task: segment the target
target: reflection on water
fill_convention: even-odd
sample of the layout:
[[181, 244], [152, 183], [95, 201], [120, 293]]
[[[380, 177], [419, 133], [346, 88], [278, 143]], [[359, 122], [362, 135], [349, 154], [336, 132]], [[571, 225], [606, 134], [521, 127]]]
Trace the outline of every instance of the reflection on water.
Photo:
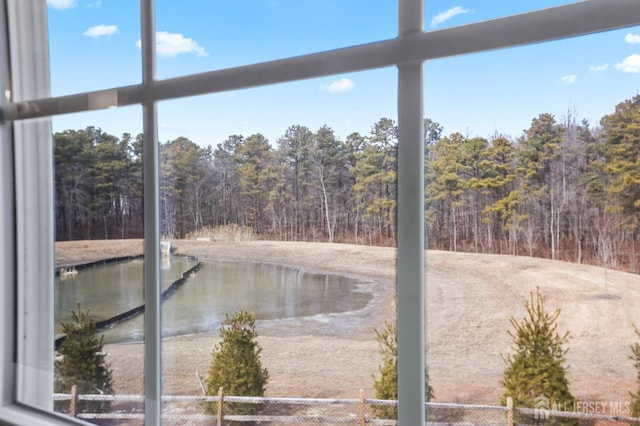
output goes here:
[[[76, 274], [63, 277], [56, 277], [55, 284], [55, 311], [56, 333], [61, 332], [60, 321], [71, 321], [71, 310], [76, 310], [79, 302], [83, 311], [90, 309], [90, 316], [97, 321], [109, 318], [138, 306], [144, 304], [143, 289], [143, 259], [127, 261], [93, 267], [81, 270]], [[163, 290], [167, 288], [171, 283], [181, 277], [182, 273], [195, 265], [195, 260], [179, 257], [163, 265]]]
[[[258, 320], [264, 320], [299, 317], [345, 312], [363, 308], [372, 298], [371, 293], [357, 291], [358, 281], [344, 276], [308, 273], [297, 269], [275, 265], [244, 262], [203, 262], [201, 269], [193, 275], [164, 303], [162, 312], [163, 336], [168, 336], [217, 330], [226, 313], [230, 313], [242, 309], [254, 312]], [[103, 319], [125, 311], [142, 303], [142, 260], [138, 260], [112, 265], [105, 265], [81, 271], [77, 275], [63, 280], [56, 278], [56, 321], [68, 320], [70, 310], [75, 309], [77, 300], [82, 304], [83, 309], [90, 308], [92, 316], [97, 319]], [[104, 331], [105, 341], [110, 342], [142, 339], [143, 317], [140, 316]], [[163, 288], [177, 279], [194, 264], [182, 258], [172, 258], [170, 267], [163, 269]]]

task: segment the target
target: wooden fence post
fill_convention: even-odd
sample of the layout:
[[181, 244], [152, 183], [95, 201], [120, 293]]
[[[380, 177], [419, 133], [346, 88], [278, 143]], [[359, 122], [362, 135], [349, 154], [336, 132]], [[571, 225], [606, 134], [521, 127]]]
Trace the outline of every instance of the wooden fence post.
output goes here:
[[75, 418], [76, 416], [77, 394], [77, 387], [76, 385], [72, 385], [71, 392], [70, 407], [70, 411], [69, 415]]
[[360, 426], [364, 426], [366, 422], [366, 404], [364, 394], [364, 389], [360, 389]]
[[506, 404], [507, 402], [507, 420], [508, 426], [513, 426], [514, 424], [514, 418], [513, 401], [512, 397], [507, 397]]
[[217, 426], [222, 426], [223, 406], [223, 387], [220, 387], [218, 393], [217, 415]]

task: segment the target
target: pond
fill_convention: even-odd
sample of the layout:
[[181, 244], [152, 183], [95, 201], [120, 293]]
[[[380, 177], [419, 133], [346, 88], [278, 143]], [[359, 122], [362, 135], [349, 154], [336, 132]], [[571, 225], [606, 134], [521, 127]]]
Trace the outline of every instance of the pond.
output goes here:
[[[300, 269], [278, 265], [246, 262], [202, 262], [201, 268], [187, 279], [162, 305], [163, 337], [202, 332], [216, 332], [226, 314], [242, 309], [256, 313], [257, 320], [269, 320], [317, 316], [354, 311], [364, 308], [373, 297], [372, 293], [360, 289], [362, 281], [339, 275], [306, 272]], [[70, 320], [70, 312], [80, 303], [83, 310], [90, 309], [90, 316], [98, 321], [106, 319], [143, 304], [143, 260], [134, 260], [88, 268], [68, 277], [56, 277], [56, 333], [60, 332], [59, 322]], [[100, 332], [105, 335], [105, 342], [135, 341], [143, 339], [143, 317], [141, 315]], [[163, 265], [163, 290], [194, 265], [196, 261], [181, 257], [174, 257]]]

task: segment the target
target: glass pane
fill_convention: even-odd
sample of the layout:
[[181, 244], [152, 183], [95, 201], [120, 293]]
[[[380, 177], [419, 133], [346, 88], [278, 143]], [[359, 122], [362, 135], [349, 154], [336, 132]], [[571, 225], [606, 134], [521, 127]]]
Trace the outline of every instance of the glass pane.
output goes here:
[[140, 21], [139, 2], [119, 2], [96, 0], [56, 0], [47, 2], [48, 14], [52, 96], [57, 96], [134, 84], [141, 82], [141, 53], [135, 42], [140, 39]]
[[[161, 151], [163, 232], [176, 250], [166, 261], [166, 268], [187, 274], [195, 261], [201, 268], [179, 284], [163, 306], [163, 366], [164, 420], [180, 415], [211, 422], [218, 409], [215, 400], [221, 386], [228, 404], [222, 407], [224, 415], [288, 416], [292, 423], [301, 424], [304, 420], [359, 417], [361, 407], [345, 402], [329, 406], [327, 400], [294, 404], [279, 400], [250, 405], [233, 403], [233, 396], [262, 395], [277, 398], [359, 398], [361, 388], [367, 398], [375, 397], [373, 376], [384, 359], [379, 353], [375, 330], [384, 331], [386, 321], [394, 324], [395, 229], [396, 73], [393, 68], [192, 99], [167, 102], [159, 104]], [[230, 345], [243, 345], [231, 336], [245, 330], [250, 342], [253, 325], [258, 335], [259, 361], [269, 375], [263, 390], [261, 373], [228, 358]], [[254, 386], [244, 387], [239, 383], [248, 377], [232, 377], [253, 371]], [[212, 395], [204, 406], [193, 395]], [[212, 350], [223, 341], [222, 348], [213, 359]], [[366, 418], [374, 416], [371, 406], [365, 406]]]
[[[434, 407], [429, 417], [440, 423], [454, 421], [488, 424], [501, 421], [505, 414], [497, 409], [511, 396], [515, 406], [543, 410], [536, 413], [570, 423], [559, 411], [626, 416], [632, 415], [629, 393], [638, 391], [631, 347], [640, 341], [632, 326], [640, 321], [640, 311], [632, 307], [640, 289], [638, 257], [638, 186], [629, 182], [637, 178], [640, 114], [634, 48], [630, 43], [640, 31], [636, 28], [547, 43], [425, 63], [425, 113], [427, 117], [426, 162], [427, 227], [428, 231], [427, 315], [428, 367], [436, 401], [496, 406], [494, 410], [477, 410], [467, 407]], [[534, 413], [515, 413], [521, 423], [535, 423]], [[538, 314], [538, 290], [547, 319]]]
[[495, 2], [473, 1], [462, 4], [461, 3], [425, 1], [425, 28], [427, 31], [462, 25], [477, 22], [554, 7], [560, 6], [577, 2], [574, 0], [547, 0], [508, 2]]
[[[98, 422], [96, 415], [111, 415], [129, 419], [130, 424], [141, 424], [144, 417], [142, 404], [143, 384], [143, 353], [142, 308], [144, 304], [143, 289], [143, 245], [141, 133], [111, 133], [116, 129], [96, 126], [116, 111], [67, 115], [64, 124], [54, 117], [56, 262], [55, 294], [56, 354], [54, 390], [56, 394], [54, 410], [74, 415], [70, 402], [73, 386], [78, 397], [75, 407], [75, 417]], [[141, 117], [139, 106], [116, 110], [118, 114], [126, 114], [133, 132], [141, 125], [132, 117]], [[137, 396], [112, 400], [95, 400], [112, 394]]]
[[514, 139], [520, 137], [533, 118], [543, 112], [549, 112], [559, 118], [573, 110], [582, 118], [588, 119], [595, 126], [604, 115], [612, 112], [616, 104], [636, 93], [637, 75], [640, 70], [635, 46], [640, 40], [640, 27], [629, 28], [554, 42], [426, 62], [425, 67], [425, 115], [443, 126], [445, 133], [459, 132], [466, 136], [491, 137], [500, 133]]
[[157, 1], [157, 22], [158, 68], [159, 78], [164, 78], [284, 58], [393, 38], [397, 37], [397, 1], [376, 0], [372, 1], [361, 0], [345, 2], [337, 0], [318, 2], [287, 0], [269, 0], [228, 2], [192, 1], [185, 4], [167, 0]]

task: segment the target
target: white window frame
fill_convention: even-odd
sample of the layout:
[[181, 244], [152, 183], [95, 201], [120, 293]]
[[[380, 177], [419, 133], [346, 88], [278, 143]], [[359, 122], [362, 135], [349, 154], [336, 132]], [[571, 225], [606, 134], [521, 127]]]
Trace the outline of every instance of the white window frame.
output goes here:
[[399, 129], [397, 292], [399, 341], [398, 364], [399, 424], [404, 425], [424, 424], [425, 291], [424, 266], [423, 75], [423, 61], [582, 35], [640, 24], [640, 0], [592, 0], [436, 31], [424, 32], [423, 0], [399, 0], [399, 33], [396, 39], [290, 58], [163, 80], [155, 78], [155, 51], [154, 0], [140, 0], [143, 76], [141, 84], [50, 98], [48, 36], [45, 0], [0, 0], [0, 28], [9, 29], [0, 34], [0, 93], [10, 93], [10, 99], [0, 95], [0, 197], [0, 245], [2, 252], [0, 259], [0, 404], [0, 424], [31, 425], [50, 425], [87, 424], [48, 412], [52, 407], [53, 361], [53, 273], [54, 269], [53, 178], [51, 127], [50, 117], [60, 114], [136, 104], [142, 105], [145, 140], [144, 152], [145, 216], [145, 425], [161, 424], [160, 313], [158, 282], [160, 277], [157, 120], [156, 105], [158, 101], [392, 66], [398, 66], [398, 119]]

